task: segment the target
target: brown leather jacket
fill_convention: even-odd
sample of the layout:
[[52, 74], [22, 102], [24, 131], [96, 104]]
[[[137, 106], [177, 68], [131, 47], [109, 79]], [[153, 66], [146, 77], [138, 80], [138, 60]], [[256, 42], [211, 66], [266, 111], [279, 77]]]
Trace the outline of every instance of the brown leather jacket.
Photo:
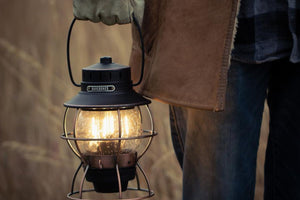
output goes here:
[[[141, 94], [170, 104], [210, 110], [219, 111], [224, 109], [225, 96], [227, 81], [227, 72], [229, 67], [230, 57], [233, 41], [239, 4], [239, 0], [146, 0], [144, 18], [142, 26], [146, 51], [145, 70], [144, 78], [141, 84], [135, 89]], [[133, 78], [135, 81], [139, 78], [140, 72], [141, 53], [137, 31], [133, 31], [133, 44], [130, 65], [133, 69]]]

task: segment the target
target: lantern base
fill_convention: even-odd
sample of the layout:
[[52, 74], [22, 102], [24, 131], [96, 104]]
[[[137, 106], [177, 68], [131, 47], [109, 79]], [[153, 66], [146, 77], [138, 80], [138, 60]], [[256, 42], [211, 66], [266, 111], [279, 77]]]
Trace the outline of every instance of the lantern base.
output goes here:
[[[112, 193], [119, 192], [119, 187], [118, 176], [117, 172], [115, 168], [111, 169], [88, 169], [86, 176], [86, 180], [93, 183], [96, 192], [103, 193]], [[123, 168], [119, 168], [120, 177], [121, 183], [121, 188], [122, 192], [127, 190], [128, 182], [129, 181], [134, 179], [136, 174], [136, 168], [135, 166], [133, 167]]]

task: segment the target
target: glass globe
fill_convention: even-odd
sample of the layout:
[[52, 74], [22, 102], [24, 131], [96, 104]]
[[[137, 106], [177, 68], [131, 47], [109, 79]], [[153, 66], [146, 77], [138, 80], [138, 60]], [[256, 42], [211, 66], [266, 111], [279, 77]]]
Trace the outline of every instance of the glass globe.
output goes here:
[[[140, 111], [137, 107], [129, 109], [124, 109], [120, 110], [120, 123], [119, 125], [118, 110], [90, 109], [79, 109], [77, 116], [77, 119], [75, 123], [75, 134], [76, 138], [101, 139], [126, 138], [130, 137], [134, 137], [142, 135], [142, 128], [141, 115]], [[128, 140], [94, 141], [77, 141], [78, 148], [82, 154], [87, 155], [112, 155], [118, 153], [128, 153], [134, 151], [138, 148], [140, 144], [140, 140], [136, 139]], [[121, 137], [120, 135], [119, 128], [121, 128]]]

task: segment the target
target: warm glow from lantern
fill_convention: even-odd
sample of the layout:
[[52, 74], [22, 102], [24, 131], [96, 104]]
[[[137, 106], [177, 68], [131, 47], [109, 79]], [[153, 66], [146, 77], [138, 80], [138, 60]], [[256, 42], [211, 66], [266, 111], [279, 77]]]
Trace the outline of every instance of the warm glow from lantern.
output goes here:
[[[95, 119], [96, 118], [92, 117], [92, 121], [91, 125], [92, 131], [92, 137], [95, 138], [100, 138], [100, 135], [98, 131], [98, 127], [96, 123], [95, 124]], [[90, 141], [88, 144], [89, 149], [97, 149], [97, 146], [100, 144], [96, 141]]]
[[[94, 138], [103, 139], [105, 138], [110, 139], [119, 137], [124, 138], [140, 136], [142, 134], [141, 121], [141, 116], [138, 108], [128, 109], [120, 110], [121, 126], [121, 137], [120, 134], [119, 127], [118, 110], [79, 110], [78, 116], [75, 125], [75, 133], [77, 138]], [[112, 141], [79, 141], [77, 142], [79, 150], [84, 154], [89, 154], [110, 155], [119, 151], [119, 140], [114, 140]], [[136, 149], [140, 143], [139, 140], [123, 140], [120, 144], [120, 152], [128, 152]]]

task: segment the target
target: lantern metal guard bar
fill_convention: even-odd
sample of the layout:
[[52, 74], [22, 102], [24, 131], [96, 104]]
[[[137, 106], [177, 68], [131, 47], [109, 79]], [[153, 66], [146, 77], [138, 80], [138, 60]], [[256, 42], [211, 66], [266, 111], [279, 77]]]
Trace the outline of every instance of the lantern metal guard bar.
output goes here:
[[[63, 123], [63, 133], [60, 137], [65, 140], [73, 152], [81, 161], [79, 166], [74, 175], [72, 182], [71, 191], [67, 196], [69, 199], [76, 200], [83, 199], [83, 193], [87, 193], [95, 191], [101, 193], [118, 193], [118, 199], [129, 200], [140, 200], [152, 197], [155, 193], [150, 189], [150, 185], [146, 174], [138, 162], [148, 149], [153, 139], [157, 134], [154, 130], [154, 124], [149, 106], [151, 101], [145, 98], [133, 90], [133, 86], [138, 86], [141, 82], [143, 77], [144, 63], [144, 48], [141, 29], [133, 14], [133, 20], [138, 29], [141, 41], [142, 59], [141, 75], [139, 81], [133, 85], [131, 78], [131, 74], [130, 67], [113, 63], [111, 57], [102, 57], [98, 63], [82, 69], [82, 80], [81, 84], [77, 84], [73, 79], [69, 55], [69, 48], [71, 32], [76, 19], [74, 17], [69, 30], [67, 44], [67, 59], [69, 74], [72, 83], [77, 87], [81, 87], [81, 91], [69, 101], [63, 104], [66, 108]], [[68, 133], [67, 126], [68, 113], [70, 109], [76, 109], [72, 131]], [[81, 179], [80, 186], [78, 191], [74, 191], [74, 187], [78, 173], [81, 167], [85, 170]], [[140, 108], [145, 106], [150, 125], [149, 129], [143, 129], [144, 116]], [[122, 198], [125, 190], [135, 191], [144, 195], [131, 198]], [[148, 188], [141, 188], [138, 172], [141, 173]], [[95, 189], [83, 189], [85, 180], [93, 183]], [[135, 179], [136, 181], [136, 188], [128, 188], [128, 182]], [[144, 146], [142, 142], [146, 142]]]

